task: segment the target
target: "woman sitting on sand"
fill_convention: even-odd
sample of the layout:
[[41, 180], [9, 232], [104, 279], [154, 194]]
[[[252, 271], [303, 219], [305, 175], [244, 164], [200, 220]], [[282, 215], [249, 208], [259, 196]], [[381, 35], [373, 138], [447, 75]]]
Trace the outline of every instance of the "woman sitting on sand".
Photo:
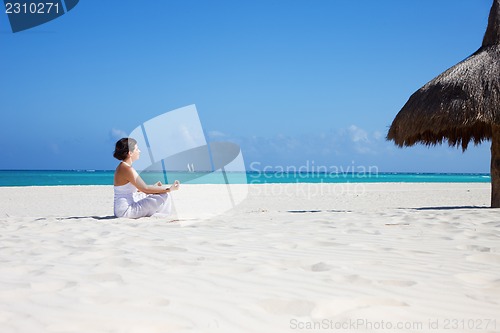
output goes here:
[[113, 156], [122, 162], [115, 169], [114, 180], [114, 213], [115, 217], [136, 218], [151, 216], [168, 216], [171, 212], [171, 198], [167, 193], [179, 189], [179, 181], [176, 180], [171, 187], [167, 187], [158, 182], [154, 185], [147, 185], [132, 166], [133, 162], [139, 159], [140, 153], [136, 140], [132, 138], [122, 138], [116, 142], [115, 150]]

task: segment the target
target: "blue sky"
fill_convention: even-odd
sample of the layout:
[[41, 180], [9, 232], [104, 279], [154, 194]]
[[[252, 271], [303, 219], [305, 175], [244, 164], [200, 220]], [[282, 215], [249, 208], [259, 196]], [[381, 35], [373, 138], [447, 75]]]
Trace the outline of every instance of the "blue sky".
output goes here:
[[230, 141], [240, 144], [247, 166], [256, 161], [262, 166], [301, 166], [310, 163], [327, 166], [377, 166], [380, 172], [489, 172], [489, 141], [463, 152], [457, 148], [417, 146], [400, 150], [384, 138], [393, 119], [412, 93], [434, 77], [476, 51], [481, 44], [491, 4], [491, 0], [382, 0], [376, 1], [328, 0], [245, 0], [185, 1], [155, 0], [146, 2], [82, 0], [74, 9], [56, 20], [23, 32], [12, 34], [6, 14], [0, 12], [0, 105], [3, 148], [0, 169], [114, 169], [116, 162], [112, 156], [115, 140], [150, 118], [183, 106], [195, 104], [208, 139]]

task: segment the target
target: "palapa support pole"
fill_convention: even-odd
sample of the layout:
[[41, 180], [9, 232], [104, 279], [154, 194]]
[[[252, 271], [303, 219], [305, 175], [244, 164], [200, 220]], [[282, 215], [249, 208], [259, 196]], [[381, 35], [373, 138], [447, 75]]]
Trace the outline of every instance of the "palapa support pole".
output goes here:
[[[491, 179], [491, 208], [500, 208], [500, 126], [493, 124], [492, 127], [491, 161], [491, 165], [490, 169]], [[488, 23], [488, 27], [484, 37], [482, 46], [484, 47], [492, 45], [498, 45], [500, 42], [500, 0], [493, 0], [493, 4], [490, 13]]]
[[491, 208], [500, 208], [500, 126], [492, 125], [492, 129], [491, 160], [491, 167], [490, 171], [491, 175]]

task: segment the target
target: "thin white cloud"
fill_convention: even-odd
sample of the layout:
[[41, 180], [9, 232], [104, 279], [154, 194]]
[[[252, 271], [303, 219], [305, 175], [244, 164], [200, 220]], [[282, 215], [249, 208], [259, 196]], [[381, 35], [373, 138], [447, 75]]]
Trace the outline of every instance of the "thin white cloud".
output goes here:
[[[372, 130], [368, 131], [356, 125], [332, 130], [290, 135], [277, 134], [270, 136], [259, 136], [237, 137], [228, 134], [224, 140], [239, 144], [248, 168], [252, 163], [258, 163], [259, 167], [272, 166], [301, 166], [313, 161], [316, 166], [343, 165], [349, 165], [353, 162], [357, 165], [376, 166], [381, 170], [388, 171], [412, 171], [427, 170], [435, 172], [455, 170], [468, 172], [476, 169], [459, 166], [455, 161], [471, 161], [479, 157], [487, 159], [489, 153], [487, 145], [472, 148], [465, 154], [458, 153], [456, 149], [451, 149], [447, 147], [438, 147], [431, 149], [419, 145], [406, 149], [400, 149], [391, 142], [385, 141], [385, 130]], [[445, 163], [440, 157], [445, 153], [450, 153]], [[481, 165], [474, 161], [477, 170], [482, 170]]]
[[380, 140], [384, 138], [384, 134], [383, 133], [379, 131], [375, 131], [373, 134], [373, 138], [376, 140]]
[[215, 139], [224, 138], [228, 136], [224, 133], [220, 131], [215, 130], [213, 131], [209, 131], [207, 134], [210, 139]]
[[359, 142], [369, 142], [368, 135], [368, 133], [364, 130], [360, 128], [355, 125], [351, 125], [348, 129], [351, 140], [356, 143]]
[[124, 131], [119, 129], [113, 128], [112, 128], [109, 133], [110, 137], [114, 140], [118, 140], [125, 137], [128, 137], [128, 134]]
[[[259, 162], [263, 165], [301, 165], [308, 161], [314, 161], [318, 164], [345, 163], [355, 160], [369, 163], [380, 156], [386, 148], [387, 144], [384, 139], [382, 131], [368, 131], [355, 124], [347, 127], [293, 135], [287, 135], [280, 133], [270, 136], [259, 136], [237, 137], [225, 132], [223, 140], [240, 144], [246, 163]], [[208, 132], [209, 137], [218, 136], [217, 131]]]

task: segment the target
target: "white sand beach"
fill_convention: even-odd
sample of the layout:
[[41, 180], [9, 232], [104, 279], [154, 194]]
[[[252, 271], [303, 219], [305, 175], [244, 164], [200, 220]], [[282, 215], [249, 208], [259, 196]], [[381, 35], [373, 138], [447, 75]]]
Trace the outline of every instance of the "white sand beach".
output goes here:
[[[490, 184], [413, 184], [393, 183], [389, 184], [294, 184], [249, 185], [247, 198], [234, 209], [208, 219], [192, 218], [174, 222], [164, 219], [145, 218], [134, 220], [113, 218], [113, 186], [77, 186], [0, 188], [0, 333], [21, 332], [142, 332], [451, 332], [500, 332], [500, 210], [489, 209]], [[173, 193], [174, 202], [203, 207], [203, 198], [214, 197], [223, 185], [184, 185], [180, 191]]]

